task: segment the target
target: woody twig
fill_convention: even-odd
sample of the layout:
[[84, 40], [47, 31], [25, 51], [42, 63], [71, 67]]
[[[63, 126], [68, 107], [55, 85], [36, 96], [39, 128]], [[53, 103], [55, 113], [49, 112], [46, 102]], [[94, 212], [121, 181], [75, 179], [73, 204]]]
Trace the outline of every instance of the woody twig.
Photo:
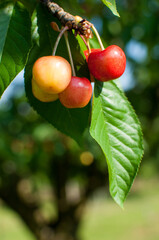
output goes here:
[[86, 19], [82, 19], [82, 18], [78, 16], [74, 16], [67, 12], [57, 4], [54, 2], [50, 0], [40, 0], [41, 3], [46, 6], [53, 15], [58, 18], [58, 19], [61, 23], [63, 26], [67, 26], [69, 30], [75, 29], [75, 35], [79, 34], [85, 37], [86, 38], [91, 38], [92, 36], [91, 26], [92, 26], [90, 22], [89, 23]]

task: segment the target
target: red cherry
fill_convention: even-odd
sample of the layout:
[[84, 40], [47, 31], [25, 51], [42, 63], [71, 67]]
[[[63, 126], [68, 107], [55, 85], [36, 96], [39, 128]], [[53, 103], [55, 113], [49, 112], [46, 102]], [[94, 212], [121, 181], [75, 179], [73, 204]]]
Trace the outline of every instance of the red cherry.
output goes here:
[[115, 45], [111, 45], [104, 50], [99, 52], [91, 52], [88, 58], [88, 67], [92, 75], [98, 80], [103, 82], [111, 80], [118, 78], [124, 73], [126, 65], [126, 58], [125, 54], [121, 48]]
[[[86, 62], [88, 62], [89, 52], [88, 50], [85, 50], [84, 53], [86, 60]], [[94, 52], [100, 52], [102, 50], [100, 49], [91, 49], [91, 53]]]
[[90, 82], [87, 78], [83, 77], [84, 78], [76, 77], [72, 77], [70, 82], [68, 86], [63, 92], [59, 93], [59, 99], [60, 101], [65, 107], [70, 108], [81, 108], [86, 106], [90, 100], [92, 95], [92, 86]]

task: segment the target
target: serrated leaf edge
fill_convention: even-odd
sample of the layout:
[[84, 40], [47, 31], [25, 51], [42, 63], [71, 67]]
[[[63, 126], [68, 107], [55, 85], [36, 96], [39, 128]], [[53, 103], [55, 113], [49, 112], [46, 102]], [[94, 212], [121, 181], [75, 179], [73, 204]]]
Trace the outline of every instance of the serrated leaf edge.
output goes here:
[[[132, 109], [132, 113], [136, 123], [137, 123], [138, 127], [138, 131], [140, 132], [140, 136], [141, 150], [140, 160], [137, 167], [136, 173], [133, 178], [130, 185], [129, 186], [124, 198], [122, 202], [120, 199], [120, 197], [113, 196], [110, 187], [110, 193], [112, 197], [118, 205], [122, 208], [123, 208], [123, 204], [132, 186], [136, 176], [139, 170], [139, 169], [143, 155], [144, 151], [143, 142], [143, 135], [140, 122], [137, 116], [133, 107], [124, 93], [117, 85], [113, 80], [112, 83], [117, 89], [118, 89], [120, 93], [124, 98], [126, 101], [128, 105], [128, 107]], [[117, 175], [115, 171], [114, 171], [110, 165], [105, 152], [104, 151], [104, 150], [101, 145], [101, 147], [102, 149], [106, 158], [107, 163], [109, 172], [109, 178], [111, 177], [110, 174], [113, 173], [115, 173]], [[100, 93], [98, 97], [100, 102], [101, 106], [102, 104], [102, 99], [100, 97]], [[94, 137], [91, 132], [92, 130], [90, 127], [90, 133], [93, 138], [95, 138]], [[108, 135], [108, 140], [110, 143], [109, 137]], [[112, 157], [112, 152], [111, 154], [111, 159]], [[111, 152], [111, 150], [108, 151]], [[119, 185], [117, 184], [116, 184], [117, 186]], [[111, 169], [111, 172], [110, 171]]]

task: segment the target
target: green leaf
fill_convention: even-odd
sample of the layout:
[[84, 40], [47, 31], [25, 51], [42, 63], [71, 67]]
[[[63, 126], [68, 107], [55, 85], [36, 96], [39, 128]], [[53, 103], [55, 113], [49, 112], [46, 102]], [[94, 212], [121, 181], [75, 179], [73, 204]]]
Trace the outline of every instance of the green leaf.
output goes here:
[[10, 83], [20, 71], [24, 68], [26, 61], [28, 52], [31, 46], [31, 34], [30, 29], [31, 25], [29, 15], [25, 8], [21, 4], [17, 3], [10, 3], [6, 5], [2, 4], [0, 6], [0, 43], [0, 96]]
[[[82, 136], [88, 124], [90, 108], [90, 103], [85, 108], [77, 109], [67, 109], [61, 104], [59, 100], [52, 102], [48, 103], [44, 103], [38, 100], [33, 96], [32, 91], [31, 85], [32, 73], [32, 68], [34, 63], [39, 57], [44, 56], [51, 55], [53, 47], [57, 37], [58, 33], [52, 30], [50, 26], [50, 21], [58, 21], [54, 17], [49, 15], [48, 12], [45, 15], [45, 10], [39, 5], [37, 9], [33, 16], [33, 26], [32, 28], [33, 32], [34, 46], [30, 52], [27, 64], [25, 70], [25, 84], [26, 94], [32, 107], [44, 118], [49, 122], [56, 128], [62, 132], [76, 140], [78, 143], [82, 143]], [[83, 62], [85, 62], [80, 52], [79, 45], [73, 34], [69, 33], [70, 34], [69, 38], [73, 53], [73, 57], [75, 61], [75, 66], [79, 77], [83, 73], [86, 77], [85, 71], [88, 71], [82, 67]], [[57, 55], [59, 55], [65, 58], [69, 61], [69, 59], [64, 38], [64, 36], [60, 41], [57, 51]]]
[[4, 47], [7, 34], [8, 30], [8, 26], [10, 22], [10, 17], [13, 11], [14, 4], [13, 6], [13, 4], [9, 4], [6, 8], [0, 9], [0, 30], [1, 34], [0, 43], [0, 61], [1, 61], [3, 49]]
[[102, 0], [102, 1], [113, 13], [115, 15], [119, 17], [120, 17], [120, 16], [117, 10], [116, 5], [116, 1], [114, 0], [108, 0], [110, 1], [106, 0]]
[[19, 2], [20, 2], [27, 8], [31, 15], [33, 13], [33, 9], [34, 11], [36, 4], [37, 6], [37, 1], [35, 0], [19, 0]]
[[116, 83], [112, 81], [103, 83], [98, 81], [95, 85], [94, 99], [93, 104], [92, 120], [91, 125], [90, 132], [93, 138], [98, 142], [102, 149], [106, 157], [109, 172], [110, 192], [115, 201], [121, 206], [123, 206], [124, 201], [129, 191], [135, 177], [137, 173], [143, 152], [143, 143], [142, 134], [139, 122], [132, 107], [125, 96], [123, 92], [117, 87]]

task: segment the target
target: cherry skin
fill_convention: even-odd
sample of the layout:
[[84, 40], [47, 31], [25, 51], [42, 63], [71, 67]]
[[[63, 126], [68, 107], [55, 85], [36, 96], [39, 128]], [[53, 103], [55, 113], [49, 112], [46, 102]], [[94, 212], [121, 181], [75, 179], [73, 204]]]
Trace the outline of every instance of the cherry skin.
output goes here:
[[[86, 59], [86, 62], [88, 62], [89, 52], [88, 50], [84, 50], [84, 54]], [[91, 49], [91, 53], [94, 52], [100, 52], [102, 50], [100, 49]]]
[[48, 93], [52, 94], [56, 94], [62, 92], [68, 85], [71, 80], [71, 67], [68, 61], [62, 57], [58, 56], [45, 56], [40, 58], [34, 63], [32, 73], [33, 73], [33, 77], [35, 81], [41, 90]]
[[91, 74], [98, 80], [103, 82], [111, 80], [118, 78], [124, 73], [126, 65], [126, 58], [125, 54], [121, 48], [115, 45], [111, 45], [104, 50], [99, 52], [91, 52], [88, 58], [88, 67], [90, 71]]
[[91, 98], [92, 94], [92, 86], [90, 82], [87, 78], [83, 77], [82, 78], [78, 77], [72, 77], [71, 80], [70, 84], [68, 86], [64, 91], [59, 94], [59, 98], [60, 102], [66, 107], [69, 108], [81, 108], [86, 106], [89, 102]]
[[[89, 53], [88, 49], [86, 50], [84, 50], [84, 54], [86, 59], [87, 64], [88, 62], [88, 58], [90, 53]], [[94, 52], [99, 52], [102, 50], [100, 49], [91, 49], [91, 53]], [[90, 80], [91, 82], [95, 82], [94, 76], [91, 74], [90, 75]]]
[[33, 77], [32, 79], [32, 90], [34, 97], [41, 101], [42, 102], [50, 102], [54, 101], [58, 99], [58, 94], [50, 94], [45, 92], [39, 87]]

